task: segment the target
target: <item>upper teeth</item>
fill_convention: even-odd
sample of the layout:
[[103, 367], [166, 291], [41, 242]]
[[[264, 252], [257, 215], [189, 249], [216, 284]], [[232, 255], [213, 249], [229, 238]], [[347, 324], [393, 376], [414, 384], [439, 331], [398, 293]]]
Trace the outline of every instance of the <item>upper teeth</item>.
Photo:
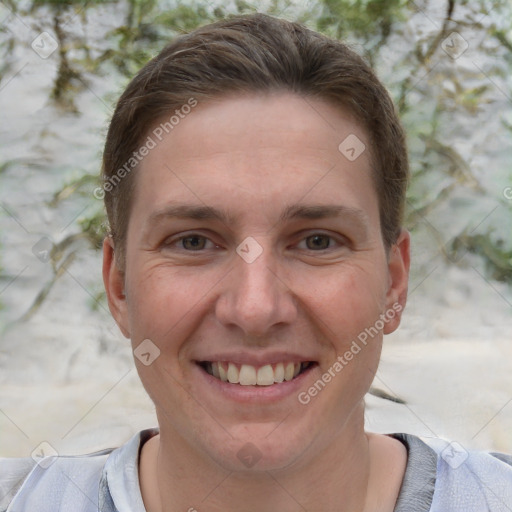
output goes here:
[[206, 365], [207, 372], [220, 379], [220, 380], [234, 384], [247, 385], [257, 385], [266, 386], [291, 380], [298, 375], [301, 369], [301, 363], [279, 363], [275, 365], [268, 364], [257, 368], [251, 365], [243, 364], [240, 367], [233, 363], [219, 362], [211, 362]]

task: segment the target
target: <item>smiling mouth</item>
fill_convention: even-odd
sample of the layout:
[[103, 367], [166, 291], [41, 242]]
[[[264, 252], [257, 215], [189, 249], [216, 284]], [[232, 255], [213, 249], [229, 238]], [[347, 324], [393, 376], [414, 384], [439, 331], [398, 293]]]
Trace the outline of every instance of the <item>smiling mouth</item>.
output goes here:
[[274, 364], [268, 364], [258, 367], [246, 364], [239, 365], [231, 362], [219, 362], [204, 361], [197, 363], [205, 372], [221, 381], [236, 385], [249, 386], [268, 386], [290, 381], [296, 378], [309, 370], [318, 363], [310, 361], [299, 363], [285, 362]]

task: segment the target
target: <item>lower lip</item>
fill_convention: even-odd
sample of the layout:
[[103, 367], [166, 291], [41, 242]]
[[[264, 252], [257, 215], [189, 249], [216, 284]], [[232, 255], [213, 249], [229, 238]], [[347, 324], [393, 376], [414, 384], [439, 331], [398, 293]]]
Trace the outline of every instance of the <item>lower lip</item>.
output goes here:
[[269, 403], [281, 401], [291, 395], [296, 396], [299, 391], [305, 389], [305, 381], [312, 370], [316, 368], [316, 364], [311, 366], [292, 380], [267, 386], [262, 386], [252, 385], [246, 386], [222, 381], [211, 375], [202, 368], [198, 364], [194, 364], [197, 374], [198, 372], [207, 386], [221, 393], [227, 398], [240, 403]]

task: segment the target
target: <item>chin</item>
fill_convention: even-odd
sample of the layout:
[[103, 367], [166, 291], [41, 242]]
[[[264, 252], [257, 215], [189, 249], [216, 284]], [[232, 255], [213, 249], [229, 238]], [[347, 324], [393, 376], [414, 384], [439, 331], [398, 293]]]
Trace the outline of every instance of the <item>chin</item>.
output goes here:
[[[223, 436], [223, 441], [210, 443], [210, 447], [205, 447], [215, 461], [226, 470], [234, 472], [254, 472], [277, 471], [289, 467], [302, 457], [313, 439], [306, 439], [297, 432], [293, 433], [283, 426], [264, 424], [243, 424], [231, 430], [233, 438], [228, 441]], [[222, 450], [218, 448], [223, 445]], [[304, 429], [307, 433], [309, 429]]]

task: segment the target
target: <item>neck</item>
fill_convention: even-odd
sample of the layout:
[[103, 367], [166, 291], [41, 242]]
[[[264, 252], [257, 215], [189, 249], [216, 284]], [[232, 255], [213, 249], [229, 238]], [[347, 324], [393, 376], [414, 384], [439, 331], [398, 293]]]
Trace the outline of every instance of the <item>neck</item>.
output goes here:
[[286, 467], [273, 470], [233, 472], [221, 467], [208, 457], [198, 453], [173, 431], [161, 429], [161, 435], [154, 438], [144, 445], [141, 457], [140, 474], [142, 495], [148, 512], [172, 512], [183, 511], [212, 512], [223, 511], [268, 512], [278, 510], [282, 512], [301, 512], [308, 510], [351, 512], [369, 510], [368, 504], [375, 502], [375, 496], [368, 496], [372, 481], [377, 480], [371, 454], [372, 446], [371, 439], [364, 431], [364, 411], [362, 403], [343, 428], [335, 436], [334, 441], [327, 443], [318, 451], [321, 441], [313, 449], [309, 449], [296, 461]]

